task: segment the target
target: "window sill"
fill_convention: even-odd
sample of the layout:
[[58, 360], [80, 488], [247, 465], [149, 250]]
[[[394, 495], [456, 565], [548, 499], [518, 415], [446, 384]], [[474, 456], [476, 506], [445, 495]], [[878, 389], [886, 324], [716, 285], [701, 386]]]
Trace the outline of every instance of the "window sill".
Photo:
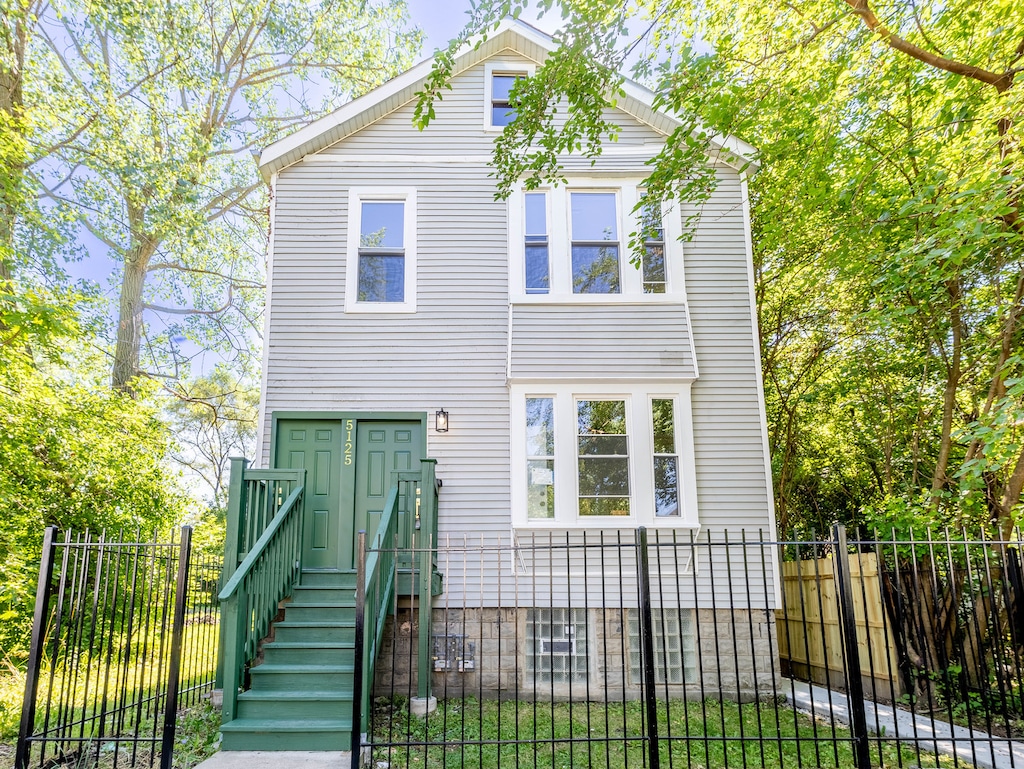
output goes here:
[[510, 296], [510, 304], [517, 305], [638, 305], [667, 304], [686, 305], [685, 295], [672, 293], [664, 294], [514, 294]]
[[554, 519], [537, 519], [513, 522], [513, 529], [517, 531], [531, 532], [544, 531], [583, 531], [601, 529], [615, 529], [634, 530], [641, 526], [653, 529], [685, 529], [698, 530], [702, 527], [699, 522], [676, 518], [660, 518], [641, 520], [629, 517], [595, 517], [589, 519], [566, 522]]
[[412, 303], [357, 303], [346, 306], [345, 311], [348, 314], [411, 314], [416, 312], [416, 306]]

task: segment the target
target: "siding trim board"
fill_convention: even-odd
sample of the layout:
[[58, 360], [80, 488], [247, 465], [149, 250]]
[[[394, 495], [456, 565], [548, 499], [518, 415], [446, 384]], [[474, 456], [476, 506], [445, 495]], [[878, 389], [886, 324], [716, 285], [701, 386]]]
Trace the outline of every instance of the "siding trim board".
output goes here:
[[266, 410], [268, 381], [266, 374], [269, 368], [271, 344], [271, 304], [270, 300], [273, 290], [273, 283], [276, 223], [278, 175], [275, 171], [270, 177], [269, 226], [267, 260], [265, 283], [265, 297], [263, 338], [264, 342], [261, 358], [261, 376], [255, 451], [254, 456], [259, 457], [263, 455], [263, 443], [264, 431], [258, 427], [267, 424], [267, 414]]

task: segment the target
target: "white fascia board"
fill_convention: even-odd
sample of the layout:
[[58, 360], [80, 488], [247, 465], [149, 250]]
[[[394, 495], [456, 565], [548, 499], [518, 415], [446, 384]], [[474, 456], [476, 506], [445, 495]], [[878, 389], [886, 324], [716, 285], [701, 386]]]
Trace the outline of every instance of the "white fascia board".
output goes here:
[[[711, 146], [718, 151], [717, 156], [709, 158], [718, 161], [737, 169], [748, 166], [744, 172], [745, 176], [758, 169], [759, 165], [755, 158], [757, 151], [753, 146], [733, 136], [724, 136], [713, 134], [709, 137]], [[680, 125], [679, 119], [670, 113], [654, 107], [655, 93], [641, 84], [626, 78], [622, 86], [626, 96], [644, 105], [657, 114], [669, 119], [674, 125]], [[653, 125], [642, 116], [635, 114], [624, 105], [616, 104], [616, 108], [623, 111], [660, 132], [664, 133], [663, 129]], [[734, 156], [743, 162], [737, 163], [730, 156]]]
[[267, 166], [288, 154], [308, 144], [312, 144], [320, 137], [338, 126], [394, 96], [428, 75], [433, 65], [433, 57], [423, 61], [372, 91], [348, 103], [337, 110], [315, 121], [265, 148], [260, 156], [259, 167], [265, 177], [277, 169], [268, 169]]

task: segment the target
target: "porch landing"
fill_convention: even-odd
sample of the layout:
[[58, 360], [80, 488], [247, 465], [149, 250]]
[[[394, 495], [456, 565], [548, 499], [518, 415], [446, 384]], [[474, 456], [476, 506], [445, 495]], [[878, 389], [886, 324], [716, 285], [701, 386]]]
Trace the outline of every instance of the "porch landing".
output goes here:
[[351, 761], [351, 753], [347, 751], [219, 751], [208, 759], [197, 765], [196, 769], [336, 769], [349, 766]]

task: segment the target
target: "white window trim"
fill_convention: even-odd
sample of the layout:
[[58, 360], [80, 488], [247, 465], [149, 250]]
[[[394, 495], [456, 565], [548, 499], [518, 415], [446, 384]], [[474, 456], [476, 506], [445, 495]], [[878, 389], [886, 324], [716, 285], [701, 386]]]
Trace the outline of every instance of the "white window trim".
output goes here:
[[[554, 384], [515, 383], [510, 386], [511, 507], [513, 528], [526, 529], [566, 529], [633, 528], [640, 525], [663, 528], [695, 528], [699, 527], [690, 383], [666, 384], [584, 384], [577, 382]], [[576, 399], [626, 400], [626, 410], [631, 499], [629, 516], [580, 516], [578, 510]], [[555, 517], [548, 519], [530, 519], [527, 514], [526, 401], [528, 397], [552, 397], [555, 426]], [[675, 399], [676, 448], [678, 453], [681, 516], [661, 517], [655, 516], [652, 405], [652, 399]]]
[[[632, 210], [638, 201], [643, 177], [632, 177], [619, 180], [591, 177], [569, 177], [567, 185], [526, 191], [520, 184], [514, 187], [508, 203], [510, 270], [509, 280], [510, 300], [512, 304], [540, 304], [563, 303], [586, 304], [631, 303], [655, 304], [660, 303], [685, 303], [684, 256], [680, 211], [677, 205], [663, 203], [662, 212], [665, 244], [666, 292], [661, 294], [644, 294], [642, 269], [630, 263], [629, 236], [641, 227], [637, 216]], [[612, 192], [616, 194], [618, 218], [620, 294], [577, 294], [572, 292], [571, 267], [570, 196], [571, 192]], [[547, 294], [527, 294], [525, 287], [525, 209], [524, 196], [526, 192], [547, 192], [547, 214], [550, 290]]]
[[[345, 313], [414, 313], [416, 309], [417, 287], [417, 259], [416, 238], [417, 220], [416, 189], [408, 187], [361, 187], [350, 189], [348, 199], [348, 223], [346, 256]], [[362, 201], [400, 201], [404, 203], [404, 224], [403, 228], [404, 256], [404, 302], [358, 302], [358, 258], [361, 217], [361, 205]]]
[[500, 133], [505, 126], [493, 126], [492, 121], [493, 85], [493, 75], [497, 74], [520, 75], [529, 77], [533, 75], [536, 68], [534, 64], [518, 60], [510, 60], [492, 59], [487, 62], [484, 69], [485, 73], [483, 112], [483, 131], [490, 133]]

